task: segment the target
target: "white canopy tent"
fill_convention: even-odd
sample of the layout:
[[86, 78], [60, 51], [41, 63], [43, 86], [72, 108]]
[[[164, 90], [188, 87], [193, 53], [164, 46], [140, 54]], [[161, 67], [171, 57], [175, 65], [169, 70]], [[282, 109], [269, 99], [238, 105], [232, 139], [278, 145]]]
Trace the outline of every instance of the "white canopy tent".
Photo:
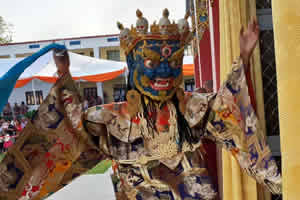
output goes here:
[[[51, 51], [41, 57], [30, 66], [30, 67], [26, 69], [17, 82], [16, 86], [9, 99], [10, 104], [25, 102], [26, 101], [25, 92], [28, 91], [42, 90], [45, 97], [46, 96], [56, 79], [56, 73], [57, 69]], [[70, 71], [73, 78], [77, 81], [91, 81], [96, 83], [99, 96], [103, 97], [102, 82], [108, 80], [112, 79], [124, 73], [126, 68], [126, 63], [100, 59], [95, 58], [81, 55], [69, 52], [70, 62]], [[18, 62], [24, 58], [16, 58], [14, 59], [0, 59], [0, 77], [4, 74], [14, 65]], [[32, 106], [32, 108], [36, 109], [36, 106]]]
[[[69, 52], [70, 62], [70, 71], [73, 77], [81, 77], [102, 74], [118, 71], [123, 69], [127, 66], [125, 62], [120, 62], [108, 60], [101, 59], [80, 55], [75, 53]], [[29, 78], [35, 76], [47, 77], [51, 77], [55, 76], [57, 70], [53, 59], [52, 52], [48, 52], [48, 53], [42, 56], [36, 61], [28, 68], [24, 72], [19, 79], [24, 79]], [[11, 59], [0, 59], [0, 77], [4, 74], [14, 65], [18, 62], [24, 58], [13, 58]]]

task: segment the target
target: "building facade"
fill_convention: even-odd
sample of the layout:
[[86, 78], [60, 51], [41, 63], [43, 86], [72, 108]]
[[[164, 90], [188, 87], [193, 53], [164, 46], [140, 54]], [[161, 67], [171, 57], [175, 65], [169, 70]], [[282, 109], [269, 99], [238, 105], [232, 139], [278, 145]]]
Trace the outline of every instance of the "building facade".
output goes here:
[[[118, 34], [114, 34], [110, 35], [101, 35], [84, 37], [68, 38], [57, 39], [25, 42], [5, 44], [0, 45], [0, 58], [20, 58], [29, 56], [44, 47], [52, 43], [56, 43], [65, 45], [69, 51], [83, 55], [103, 59], [126, 62], [126, 58], [124, 52], [120, 47], [119, 36]], [[103, 92], [103, 102], [107, 103], [125, 100], [126, 82], [126, 76], [120, 76], [112, 80], [106, 81], [102, 83]], [[102, 94], [98, 94], [97, 83], [78, 82], [78, 87], [82, 96], [85, 98], [102, 96]], [[28, 84], [25, 88], [19, 89], [24, 97], [26, 105], [37, 107], [40, 100], [32, 101], [32, 98], [40, 96], [45, 97], [47, 96], [47, 92], [40, 93], [37, 95], [29, 89], [32, 87]], [[194, 86], [193, 76], [185, 77], [186, 86], [184, 87], [188, 90], [193, 90]], [[191, 47], [187, 47], [184, 55], [192, 55]], [[38, 87], [41, 82], [37, 82], [34, 84]]]

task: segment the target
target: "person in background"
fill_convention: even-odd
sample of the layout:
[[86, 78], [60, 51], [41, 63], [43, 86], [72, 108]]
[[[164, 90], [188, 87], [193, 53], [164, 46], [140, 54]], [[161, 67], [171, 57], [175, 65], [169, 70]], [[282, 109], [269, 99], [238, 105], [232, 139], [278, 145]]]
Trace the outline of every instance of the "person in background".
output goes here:
[[15, 117], [19, 117], [20, 113], [20, 108], [17, 103], [15, 103], [13, 109], [14, 115]]
[[15, 116], [10, 122], [9, 124], [13, 126], [15, 126], [15, 123], [17, 119], [16, 118]]
[[2, 131], [2, 125], [4, 121], [4, 119], [0, 119], [0, 134]]
[[103, 104], [107, 104], [108, 103], [108, 99], [107, 101], [108, 97], [108, 96], [106, 92], [103, 92]]
[[0, 153], [3, 153], [4, 151], [4, 138], [2, 132], [0, 132]]
[[7, 103], [3, 110], [3, 115], [6, 120], [11, 119], [12, 119], [12, 109], [10, 105], [10, 103]]
[[204, 83], [204, 88], [206, 89], [207, 93], [213, 93], [213, 80], [209, 80]]
[[21, 126], [23, 130], [27, 124], [27, 121], [25, 117], [22, 117], [21, 120]]
[[2, 128], [2, 124], [4, 121], [2, 118], [0, 121], [0, 153], [4, 152], [3, 151], [3, 141], [2, 132], [3, 134]]
[[22, 101], [20, 107], [20, 112], [23, 117], [28, 111], [28, 106], [25, 105], [24, 101]]
[[9, 124], [8, 129], [6, 131], [7, 135], [8, 133], [10, 137], [10, 141], [13, 143], [15, 142], [16, 132], [16, 127], [17, 119], [16, 121], [15, 119], [14, 124]]
[[20, 120], [16, 120], [15, 125], [15, 129], [17, 134], [21, 132], [23, 128], [22, 127]]
[[83, 104], [83, 109], [86, 110], [87, 110], [89, 106], [89, 102], [88, 102], [87, 98], [85, 98]]
[[94, 96], [90, 96], [89, 100], [90, 98], [89, 103], [89, 107], [92, 107], [96, 105], [96, 100]]
[[96, 100], [96, 105], [101, 105], [102, 104], [102, 100], [101, 96], [98, 96]]
[[10, 147], [14, 144], [13, 143], [11, 139], [11, 137], [7, 132], [4, 137], [4, 146], [3, 144], [4, 148], [4, 151], [7, 152], [9, 148]]
[[8, 121], [4, 121], [2, 124], [2, 130], [3, 132], [7, 130], [9, 125], [9, 122]]
[[2, 124], [2, 131], [1, 135], [2, 147], [2, 149], [3, 147], [2, 152], [6, 152], [7, 148], [6, 150], [5, 143], [7, 141], [9, 141], [9, 137], [6, 137], [6, 133], [9, 127], [9, 123], [11, 122], [8, 121], [4, 121]]

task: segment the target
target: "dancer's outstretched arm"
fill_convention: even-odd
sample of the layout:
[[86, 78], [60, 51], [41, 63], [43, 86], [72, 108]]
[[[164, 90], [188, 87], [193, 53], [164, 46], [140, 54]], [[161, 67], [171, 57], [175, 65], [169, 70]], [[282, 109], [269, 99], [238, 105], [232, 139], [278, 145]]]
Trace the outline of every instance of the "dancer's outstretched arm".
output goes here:
[[273, 158], [269, 147], [266, 142], [266, 138], [259, 121], [251, 104], [245, 74], [245, 68], [241, 58], [234, 65], [232, 71], [212, 102], [210, 106], [210, 112], [206, 128], [207, 130], [208, 136], [213, 137], [216, 141], [221, 143], [225, 149], [232, 153], [239, 163], [242, 169], [244, 169], [248, 174], [256, 179], [260, 183], [264, 185], [273, 193], [281, 193], [281, 176], [277, 166]]
[[69, 72], [69, 63], [67, 51], [55, 51], [54, 56], [58, 69], [59, 79], [52, 88], [48, 96], [40, 106], [36, 114], [28, 124], [20, 135], [15, 144], [8, 152], [3, 160], [0, 164], [0, 199], [17, 200], [21, 200], [42, 199], [66, 185], [75, 177], [81, 174], [94, 166], [106, 156], [98, 149], [91, 136], [85, 131], [82, 121], [83, 112], [81, 99], [75, 85]]
[[206, 95], [194, 93], [187, 102], [186, 111], [185, 116], [191, 126], [202, 130], [196, 134], [199, 137], [208, 137], [222, 144], [225, 149], [232, 153], [239, 163], [241, 167], [245, 170], [260, 183], [266, 186], [272, 193], [281, 193], [281, 176], [277, 166], [273, 158], [269, 147], [266, 142], [265, 134], [262, 130], [260, 123], [251, 104], [248, 89], [247, 81], [245, 75], [245, 71], [249, 69], [249, 59], [257, 43], [259, 32], [257, 23], [254, 19], [249, 25], [245, 32], [242, 28], [240, 38], [241, 58], [234, 63], [232, 68], [232, 72], [228, 75], [227, 79], [223, 84], [217, 94], [213, 95]]

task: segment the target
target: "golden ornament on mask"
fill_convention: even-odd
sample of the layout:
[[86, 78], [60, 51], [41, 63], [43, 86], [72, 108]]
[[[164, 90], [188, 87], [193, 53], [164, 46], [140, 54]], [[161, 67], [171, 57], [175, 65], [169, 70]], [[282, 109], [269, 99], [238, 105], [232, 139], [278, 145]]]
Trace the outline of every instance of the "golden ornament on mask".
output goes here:
[[[185, 33], [183, 35], [181, 31], [180, 30], [180, 24], [176, 24], [174, 20], [172, 23], [167, 23], [163, 24], [166, 27], [163, 29], [167, 30], [163, 33], [162, 34], [161, 29], [160, 27], [162, 24], [157, 24], [155, 20], [154, 22], [150, 27], [150, 32], [146, 32], [149, 30], [145, 30], [145, 34], [144, 32], [137, 32], [137, 28], [136, 28], [132, 25], [130, 30], [128, 32], [128, 37], [131, 38], [130, 40], [122, 38], [120, 38], [120, 42], [124, 45], [120, 46], [124, 49], [126, 55], [128, 55], [135, 47], [140, 41], [149, 40], [168, 41], [172, 40], [173, 41], [179, 41], [179, 42], [181, 46], [182, 47], [188, 44], [189, 42], [190, 41], [185, 38], [190, 35]], [[140, 10], [137, 10], [136, 15], [139, 21], [144, 16]], [[163, 18], [166, 18], [169, 22], [167, 13], [169, 12], [166, 8], [163, 12]], [[122, 29], [119, 28], [121, 32], [121, 33], [125, 31], [125, 27], [122, 27]], [[189, 14], [185, 15], [184, 19], [187, 20]], [[124, 40], [124, 44], [122, 42], [122, 40]], [[119, 24], [118, 27], [120, 27]], [[190, 30], [187, 31], [190, 32]]]
[[159, 61], [161, 56], [160, 55], [159, 53], [154, 51], [150, 49], [145, 46], [143, 46], [142, 49], [142, 54], [144, 59], [151, 59], [153, 61]]
[[133, 37], [137, 37], [138, 34], [136, 29], [132, 24], [131, 27], [130, 32]]
[[139, 111], [139, 109], [141, 105], [141, 96], [138, 91], [134, 90], [130, 90], [127, 92], [126, 99], [127, 97], [128, 106], [128, 110], [129, 114], [131, 117], [135, 117]]
[[127, 102], [131, 104], [139, 103], [140, 101], [140, 95], [138, 91], [134, 90], [130, 90], [127, 92], [126, 99], [127, 97]]
[[182, 61], [184, 54], [184, 47], [181, 48], [172, 54], [172, 56], [167, 60], [170, 62], [175, 60], [176, 61]]
[[151, 86], [150, 85], [150, 80], [147, 76], [143, 75], [141, 78], [141, 82], [142, 86], [147, 87]]
[[167, 91], [159, 91], [159, 96], [164, 97], [168, 96], [167, 95]]
[[144, 100], [146, 107], [148, 105], [150, 101], [147, 97], [148, 96], [144, 96]]
[[159, 27], [156, 23], [156, 21], [153, 21], [155, 22], [151, 25], [150, 30], [152, 33], [159, 33]]

